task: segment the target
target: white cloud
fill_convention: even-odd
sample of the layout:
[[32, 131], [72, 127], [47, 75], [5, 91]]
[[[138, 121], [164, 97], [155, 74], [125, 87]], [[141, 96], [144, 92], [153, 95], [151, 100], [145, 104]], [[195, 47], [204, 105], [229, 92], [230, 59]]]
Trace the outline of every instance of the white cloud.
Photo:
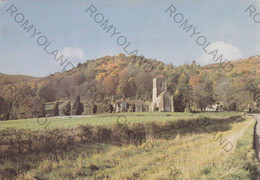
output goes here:
[[82, 50], [82, 49], [75, 47], [77, 48], [65, 47], [63, 50], [59, 51], [59, 55], [63, 55], [65, 57], [63, 58], [72, 59], [85, 59], [86, 57], [83, 51]]
[[[222, 41], [217, 41], [212, 43], [207, 47], [205, 49], [208, 53], [206, 53], [203, 49], [203, 53], [200, 56], [196, 61], [199, 64], [203, 65], [217, 63], [221, 62], [219, 61], [214, 61], [217, 60], [219, 56], [223, 55], [223, 59], [222, 62], [226, 60], [229, 61], [240, 59], [243, 56], [242, 53], [239, 48], [230, 44], [226, 43]], [[216, 50], [218, 51], [216, 56], [214, 60], [214, 56], [211, 54], [207, 54], [213, 51]]]

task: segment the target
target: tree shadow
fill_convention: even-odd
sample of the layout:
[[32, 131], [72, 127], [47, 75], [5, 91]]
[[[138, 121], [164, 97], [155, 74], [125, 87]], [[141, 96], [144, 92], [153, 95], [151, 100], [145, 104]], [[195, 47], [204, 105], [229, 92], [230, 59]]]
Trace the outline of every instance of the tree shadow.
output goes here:
[[208, 134], [220, 132], [224, 132], [229, 130], [232, 128], [232, 124], [246, 121], [247, 120], [243, 117], [239, 116], [233, 116], [228, 118], [222, 119], [224, 118], [208, 118], [203, 116], [196, 119], [184, 120], [179, 120], [176, 122], [166, 122], [164, 126], [158, 125], [156, 125], [156, 122], [153, 122], [155, 127], [154, 129], [153, 137], [157, 139], [167, 139], [165, 140], [175, 139], [177, 135], [184, 136], [188, 134], [195, 134], [208, 133]]

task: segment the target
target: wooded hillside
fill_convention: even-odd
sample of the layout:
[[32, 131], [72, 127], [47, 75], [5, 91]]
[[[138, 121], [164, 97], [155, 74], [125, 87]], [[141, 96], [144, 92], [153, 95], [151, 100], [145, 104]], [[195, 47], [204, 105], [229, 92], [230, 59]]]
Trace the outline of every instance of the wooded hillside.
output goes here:
[[194, 62], [189, 65], [187, 64], [177, 67], [170, 63], [167, 65], [160, 61], [134, 56], [127, 56], [120, 54], [117, 56], [108, 56], [93, 60], [89, 60], [73, 69], [63, 73], [58, 73], [52, 74], [46, 77], [36, 78], [25, 76], [15, 76], [0, 74], [1, 78], [0, 83], [0, 109], [1, 119], [15, 119], [41, 116], [45, 116], [44, 107], [45, 103], [63, 100], [69, 100], [74, 101], [78, 94], [83, 102], [88, 99], [94, 99], [93, 94], [85, 92], [92, 84], [96, 89], [96, 91], [103, 94], [108, 101], [120, 99], [123, 95], [127, 98], [136, 99], [141, 99], [144, 101], [152, 101], [152, 80], [155, 76], [160, 74], [166, 76], [169, 89], [178, 104], [180, 111], [203, 110], [208, 106], [214, 104], [221, 105], [224, 110], [242, 110], [251, 103], [259, 99], [260, 85], [260, 56], [255, 56], [250, 58], [234, 61], [232, 63], [234, 67], [230, 72], [226, 72], [222, 69], [218, 68], [218, 64], [214, 64], [201, 67]]

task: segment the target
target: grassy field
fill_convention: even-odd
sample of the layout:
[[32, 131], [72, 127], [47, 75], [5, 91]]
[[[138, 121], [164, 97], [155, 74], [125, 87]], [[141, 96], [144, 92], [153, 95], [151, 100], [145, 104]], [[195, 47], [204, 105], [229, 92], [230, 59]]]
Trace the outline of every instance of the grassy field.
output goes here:
[[200, 116], [203, 116], [211, 118], [226, 118], [231, 116], [235, 116], [242, 115], [242, 113], [231, 112], [221, 113], [212, 112], [198, 113], [188, 113], [166, 112], [156, 112], [152, 113], [146, 112], [138, 113], [121, 113], [111, 114], [107, 113], [94, 115], [73, 117], [68, 116], [63, 118], [59, 117], [53, 117], [29, 119], [14, 120], [4, 121], [0, 121], [0, 129], [11, 128], [26, 128], [34, 130], [43, 130], [47, 125], [47, 128], [68, 128], [75, 127], [79, 125], [84, 125], [88, 124], [93, 125], [106, 125], [120, 123], [120, 124], [139, 123], [143, 123], [155, 121], [174, 121], [182, 119], [194, 119]]
[[[20, 125], [15, 121], [9, 121], [1, 122], [2, 131], [4, 135], [10, 133], [10, 127], [27, 128], [29, 130], [19, 130], [12, 135], [12, 142], [17, 143], [14, 148], [10, 146], [3, 147], [1, 160], [0, 179], [60, 179], [88, 179], [92, 180], [99, 179], [125, 180], [146, 179], [166, 180], [173, 179], [194, 179], [198, 180], [219, 179], [256, 179], [259, 165], [255, 159], [253, 147], [253, 129], [255, 120], [248, 116], [239, 117], [240, 113], [204, 113], [200, 114], [180, 113], [120, 113], [111, 118], [109, 114], [104, 114], [93, 117], [61, 118], [50, 118], [52, 130], [64, 134], [64, 141], [55, 143], [54, 136], [41, 132], [37, 125], [30, 125], [35, 119], [22, 120]], [[67, 152], [58, 145], [67, 144], [71, 141], [75, 145]], [[117, 124], [117, 115], [125, 115], [127, 119], [126, 123]], [[67, 129], [61, 129], [70, 127], [74, 129], [73, 134]], [[28, 142], [32, 142], [31, 146], [25, 146]], [[208, 118], [202, 118], [201, 114]], [[13, 155], [7, 155], [12, 151]]]
[[[26, 173], [27, 177], [42, 177], [46, 179], [55, 179], [59, 177], [63, 179], [94, 179], [98, 178], [103, 179], [166, 179], [207, 179], [253, 179], [253, 174], [250, 174], [255, 165], [253, 158], [252, 140], [253, 134], [253, 120], [234, 125], [231, 130], [223, 133], [218, 133], [214, 139], [214, 134], [206, 134], [208, 133], [198, 134], [193, 133], [182, 136], [177, 136], [174, 140], [156, 139], [150, 139], [148, 143], [151, 143], [150, 148], [143, 149], [150, 144], [145, 143], [138, 147], [131, 145], [127, 147], [120, 147], [103, 144], [89, 144], [78, 148], [71, 152], [63, 158], [61, 154], [59, 162], [53, 162], [54, 157], [50, 156], [42, 162], [34, 169]], [[226, 152], [221, 144], [220, 140], [216, 140], [220, 134], [226, 139], [234, 145], [231, 152]]]

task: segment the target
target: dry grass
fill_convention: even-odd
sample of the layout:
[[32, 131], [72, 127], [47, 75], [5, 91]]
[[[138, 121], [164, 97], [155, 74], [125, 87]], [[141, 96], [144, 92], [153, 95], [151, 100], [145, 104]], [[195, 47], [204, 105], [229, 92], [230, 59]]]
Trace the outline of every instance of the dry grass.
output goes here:
[[[23, 158], [24, 162], [29, 164], [30, 169], [22, 171], [16, 166], [23, 167], [24, 163], [5, 159], [4, 164], [4, 173], [8, 168], [17, 174], [18, 179], [24, 179], [33, 177], [37, 179], [99, 179], [121, 179], [125, 180], [136, 179], [149, 179], [166, 180], [175, 178], [179, 179], [183, 176], [184, 179], [247, 179], [253, 178], [255, 165], [254, 163], [252, 149], [252, 133], [254, 122], [252, 119], [242, 119], [237, 117], [223, 120], [207, 119], [208, 124], [205, 126], [200, 122], [189, 120], [189, 126], [185, 120], [176, 122], [162, 122], [143, 124], [133, 124], [126, 126], [99, 126], [95, 127], [89, 126], [81, 126], [75, 130], [73, 139], [78, 143], [76, 147], [70, 151], [66, 152], [59, 149], [55, 146], [54, 150], [47, 153], [30, 154]], [[233, 148], [229, 153], [224, 150], [226, 142], [232, 143]], [[239, 145], [239, 140], [247, 138], [243, 145]], [[15, 168], [12, 164], [16, 164]], [[222, 141], [220, 138], [222, 134]]]

